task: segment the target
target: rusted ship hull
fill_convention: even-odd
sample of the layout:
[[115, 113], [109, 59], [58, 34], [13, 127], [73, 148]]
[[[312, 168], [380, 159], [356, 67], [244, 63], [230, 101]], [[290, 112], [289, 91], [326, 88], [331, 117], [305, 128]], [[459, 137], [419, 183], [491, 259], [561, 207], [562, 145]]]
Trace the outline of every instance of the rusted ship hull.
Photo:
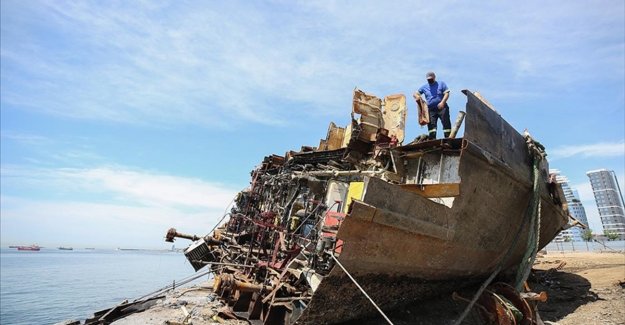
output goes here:
[[[507, 262], [508, 267], [518, 265], [525, 252], [530, 223], [524, 222], [532, 188], [531, 165], [524, 138], [472, 93], [467, 93], [468, 99], [465, 137], [460, 141], [434, 141], [443, 144], [460, 144], [458, 176], [460, 180], [459, 193], [450, 207], [436, 203], [429, 199], [378, 179], [370, 179], [362, 202], [355, 202], [352, 212], [342, 225], [337, 236], [344, 242], [340, 260], [378, 305], [392, 308], [412, 300], [446, 292], [477, 281], [492, 273], [513, 243], [515, 236], [520, 237]], [[366, 310], [371, 313], [376, 311], [340, 268], [335, 268], [320, 285], [300, 320], [309, 323], [327, 323], [327, 311], [331, 309], [335, 320], [359, 317]], [[568, 219], [564, 210], [554, 204], [546, 183], [541, 185], [541, 220], [539, 249], [543, 247], [562, 229]], [[543, 179], [548, 179], [548, 166], [542, 165]], [[420, 147], [432, 148], [432, 143], [421, 143]]]
[[[332, 124], [323, 145], [342, 142], [332, 138], [335, 133], [351, 137], [340, 149], [293, 153], [285, 157], [273, 156], [255, 172], [251, 188], [241, 194], [228, 223], [203, 240], [208, 247], [203, 254], [188, 254], [191, 262], [209, 264], [217, 273], [216, 289], [235, 311], [248, 318], [271, 324], [299, 323], [304, 324], [335, 323], [364, 316], [375, 311], [373, 306], [342, 269], [333, 264], [333, 254], [381, 309], [391, 309], [409, 302], [449, 292], [456, 288], [482, 280], [503, 264], [504, 269], [516, 269], [528, 250], [527, 242], [533, 240], [528, 211], [532, 199], [534, 172], [538, 172], [540, 208], [538, 248], [545, 246], [568, 221], [566, 207], [560, 203], [561, 188], [548, 183], [548, 166], [544, 159], [533, 172], [533, 159], [524, 139], [484, 101], [471, 92], [465, 92], [468, 98], [464, 138], [427, 141], [403, 146], [393, 146], [393, 137], [404, 134], [401, 112], [391, 118], [402, 130], [395, 133], [383, 120], [387, 111], [376, 110], [378, 98], [362, 93], [355, 93], [354, 112], [364, 115], [347, 130], [334, 131]], [[330, 191], [337, 188], [339, 200], [332, 197]], [[391, 133], [379, 135], [381, 128]]]

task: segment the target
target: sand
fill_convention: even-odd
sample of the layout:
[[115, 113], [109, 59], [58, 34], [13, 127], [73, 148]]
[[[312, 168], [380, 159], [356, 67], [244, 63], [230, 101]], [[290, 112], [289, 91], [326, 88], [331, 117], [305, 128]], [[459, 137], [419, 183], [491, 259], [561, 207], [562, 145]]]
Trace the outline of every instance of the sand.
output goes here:
[[[625, 253], [573, 252], [561, 253], [548, 253], [538, 258], [534, 267], [537, 271], [532, 279], [534, 291], [546, 291], [550, 297], [546, 302], [538, 305], [542, 319], [555, 322], [560, 325], [587, 324], [625, 324]], [[546, 271], [555, 268], [561, 265], [560, 270]]]
[[[534, 266], [534, 270], [528, 282], [533, 292], [546, 291], [549, 297], [547, 301], [538, 305], [541, 317], [546, 324], [570, 325], [577, 324], [625, 324], [625, 253], [578, 252], [560, 253], [539, 254]], [[210, 290], [211, 285], [207, 283], [190, 289], [179, 289], [170, 293], [149, 310], [131, 315], [113, 323], [117, 325], [163, 324], [168, 321], [172, 324], [181, 324], [185, 319], [182, 309], [183, 305], [191, 315], [186, 319], [196, 325], [209, 324], [246, 324], [246, 321], [225, 320], [219, 310], [224, 306], [215, 299]], [[439, 299], [416, 303], [403, 309], [387, 313], [394, 324], [451, 324], [464, 307], [466, 303], [454, 301], [448, 296]], [[384, 324], [384, 320], [378, 316], [352, 322], [348, 324]], [[472, 315], [462, 324], [478, 324], [483, 323], [478, 316]], [[459, 293], [467, 297], [471, 297], [471, 289]]]

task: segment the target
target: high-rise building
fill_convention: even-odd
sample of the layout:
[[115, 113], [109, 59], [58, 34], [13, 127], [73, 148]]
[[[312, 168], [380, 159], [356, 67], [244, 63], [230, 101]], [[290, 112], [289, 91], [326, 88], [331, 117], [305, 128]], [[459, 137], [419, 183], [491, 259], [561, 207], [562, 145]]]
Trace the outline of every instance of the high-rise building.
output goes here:
[[[558, 169], [553, 169], [549, 171], [552, 174], [556, 174], [556, 180], [561, 186], [565, 197], [569, 212], [569, 214], [580, 222], [587, 226], [588, 223], [585, 211], [578, 194], [577, 190], [571, 188], [568, 180], [566, 176], [562, 175]], [[562, 231], [558, 235], [554, 240], [557, 241], [582, 241], [582, 228], [575, 226]]]
[[614, 171], [603, 169], [590, 171], [586, 173], [590, 180], [598, 210], [603, 227], [604, 232], [609, 232], [618, 234], [621, 239], [625, 239], [625, 209], [622, 194]]

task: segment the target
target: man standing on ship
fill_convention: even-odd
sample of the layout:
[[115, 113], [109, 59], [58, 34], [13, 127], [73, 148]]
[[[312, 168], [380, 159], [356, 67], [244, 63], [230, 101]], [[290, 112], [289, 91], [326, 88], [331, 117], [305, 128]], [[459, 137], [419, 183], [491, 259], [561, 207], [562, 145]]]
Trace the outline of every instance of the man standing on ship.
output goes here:
[[432, 140], [436, 139], [437, 127], [437, 122], [440, 117], [444, 130], [443, 128], [444, 137], [448, 138], [451, 132], [451, 125], [449, 109], [447, 102], [449, 95], [449, 90], [445, 82], [441, 81], [440, 82], [436, 81], [436, 76], [434, 72], [427, 72], [426, 77], [428, 83], [420, 87], [414, 95], [415, 98], [421, 94], [425, 95], [429, 113], [428, 134], [428, 139]]

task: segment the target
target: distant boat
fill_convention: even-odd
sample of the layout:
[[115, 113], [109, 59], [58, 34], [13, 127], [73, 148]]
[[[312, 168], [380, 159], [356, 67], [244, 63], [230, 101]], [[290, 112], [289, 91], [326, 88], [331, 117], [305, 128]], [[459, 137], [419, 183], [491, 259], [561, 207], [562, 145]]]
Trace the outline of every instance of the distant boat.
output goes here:
[[89, 248], [83, 248], [86, 250], [95, 250], [95, 248], [87, 247]]
[[71, 247], [58, 247], [59, 250], [68, 250], [70, 251], [74, 249]]
[[31, 245], [29, 246], [16, 246], [17, 250], [20, 251], [40, 251], [41, 247], [36, 245]]

